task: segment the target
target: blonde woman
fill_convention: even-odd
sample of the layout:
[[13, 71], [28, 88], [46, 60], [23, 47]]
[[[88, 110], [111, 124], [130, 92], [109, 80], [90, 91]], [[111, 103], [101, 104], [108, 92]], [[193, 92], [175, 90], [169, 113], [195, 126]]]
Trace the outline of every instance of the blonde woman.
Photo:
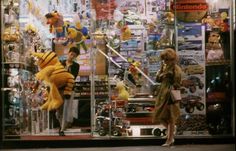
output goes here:
[[172, 48], [168, 48], [161, 52], [160, 57], [162, 61], [162, 64], [160, 69], [157, 73], [157, 74], [156, 78], [157, 82], [161, 83], [156, 99], [154, 115], [153, 116], [153, 122], [156, 124], [160, 124], [164, 125], [167, 129], [167, 137], [166, 142], [161, 146], [166, 147], [173, 145], [174, 141], [174, 131], [176, 122], [180, 115], [180, 112], [179, 103], [172, 100], [170, 96], [170, 88], [173, 87], [177, 90], [180, 86], [181, 82], [181, 75], [182, 71], [180, 67], [177, 64], [178, 58], [176, 53], [175, 50], [171, 49]]

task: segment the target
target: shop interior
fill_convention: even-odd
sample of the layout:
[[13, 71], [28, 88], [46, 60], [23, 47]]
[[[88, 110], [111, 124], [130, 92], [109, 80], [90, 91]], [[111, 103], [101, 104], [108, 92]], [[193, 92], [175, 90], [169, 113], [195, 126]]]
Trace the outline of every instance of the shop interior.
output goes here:
[[[156, 90], [160, 84], [155, 81], [156, 75], [161, 66], [160, 53], [166, 48], [174, 48], [179, 56], [179, 64], [183, 72], [181, 90], [182, 99], [180, 103], [181, 115], [175, 131], [176, 137], [197, 137], [232, 136], [235, 126], [233, 121], [234, 117], [234, 71], [233, 32], [235, 28], [235, 2], [228, 0], [197, 0], [193, 1], [173, 0], [46, 0], [2, 0], [1, 5], [1, 38], [2, 42], [1, 49], [2, 79], [1, 91], [2, 95], [0, 107], [2, 107], [3, 139], [19, 139], [23, 140], [44, 139], [56, 139], [62, 137], [66, 139], [119, 138], [128, 138], [151, 137], [162, 138], [167, 134], [164, 125], [157, 125], [152, 123], [152, 115], [155, 105]], [[80, 54], [75, 60], [80, 66], [79, 74], [75, 79], [73, 92], [74, 96], [69, 99], [71, 105], [67, 110], [70, 119], [64, 132], [65, 136], [58, 136], [60, 125], [56, 117], [56, 110], [42, 110], [42, 106], [50, 97], [47, 82], [41, 80], [39, 86], [36, 74], [41, 71], [37, 63], [37, 57], [32, 56], [32, 52], [43, 53], [50, 51], [55, 52], [60, 61], [67, 59], [68, 50], [73, 46], [80, 48]], [[48, 19], [45, 14], [50, 14], [53, 18]]]

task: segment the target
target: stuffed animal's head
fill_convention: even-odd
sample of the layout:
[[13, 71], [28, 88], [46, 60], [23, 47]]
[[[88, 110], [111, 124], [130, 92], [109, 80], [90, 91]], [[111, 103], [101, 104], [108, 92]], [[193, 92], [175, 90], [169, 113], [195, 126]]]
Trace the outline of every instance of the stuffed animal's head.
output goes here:
[[47, 13], [45, 16], [47, 20], [47, 24], [52, 25], [54, 25], [57, 21], [61, 19], [61, 17], [59, 13], [55, 11], [56, 12]]
[[219, 49], [221, 47], [220, 44], [220, 40], [221, 38], [219, 33], [217, 32], [211, 32], [208, 39], [208, 46], [209, 46], [214, 49]]
[[48, 52], [42, 53], [31, 52], [32, 55], [38, 59], [37, 64], [41, 69], [45, 68], [47, 66], [52, 65], [56, 65], [57, 63], [61, 63], [60, 62], [55, 52], [51, 51], [46, 51]]
[[174, 14], [171, 12], [167, 12], [165, 15], [166, 18], [168, 23], [173, 23], [174, 21]]
[[121, 90], [125, 89], [125, 85], [123, 81], [119, 81], [118, 83], [117, 81], [116, 88], [118, 91]]

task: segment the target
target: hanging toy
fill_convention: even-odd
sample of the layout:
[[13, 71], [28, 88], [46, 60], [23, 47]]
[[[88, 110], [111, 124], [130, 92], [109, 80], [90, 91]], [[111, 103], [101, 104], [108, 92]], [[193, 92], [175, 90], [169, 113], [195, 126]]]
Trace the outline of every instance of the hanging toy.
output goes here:
[[54, 33], [56, 36], [56, 38], [64, 38], [65, 36], [65, 27], [66, 27], [63, 20], [63, 16], [61, 15], [56, 11], [50, 13], [47, 13], [45, 16], [47, 20], [47, 25], [48, 23], [50, 27], [49, 29], [50, 33]]
[[[69, 42], [71, 43], [75, 43], [79, 50], [80, 50], [81, 45], [85, 51], [86, 53], [88, 49], [85, 43], [86, 38], [87, 40], [86, 36], [87, 38], [86, 33], [87, 35], [86, 29], [82, 30], [81, 31], [76, 28], [72, 27], [69, 27], [67, 30], [67, 41], [64, 43], [63, 44], [65, 47]], [[77, 23], [76, 27], [80, 27]]]
[[138, 68], [142, 65], [141, 64], [139, 61], [134, 61], [133, 59], [129, 59], [128, 61], [130, 64], [128, 71], [129, 70], [128, 78], [130, 82], [131, 81], [134, 85], [138, 85], [137, 84], [140, 78], [140, 74], [137, 69]]

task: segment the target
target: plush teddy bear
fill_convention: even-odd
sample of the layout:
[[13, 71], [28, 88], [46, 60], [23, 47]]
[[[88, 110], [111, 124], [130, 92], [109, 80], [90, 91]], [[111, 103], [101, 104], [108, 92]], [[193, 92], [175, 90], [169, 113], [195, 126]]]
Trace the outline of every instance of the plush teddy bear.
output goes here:
[[207, 61], [214, 61], [222, 59], [224, 59], [224, 53], [222, 49], [222, 47], [220, 41], [221, 38], [219, 33], [217, 32], [211, 32], [208, 39], [208, 43], [206, 45], [206, 51]]
[[47, 85], [49, 86], [49, 93], [47, 101], [41, 106], [41, 109], [51, 111], [49, 110], [54, 110], [59, 108], [63, 103], [63, 97], [68, 98], [70, 97], [74, 84], [74, 78], [72, 74], [66, 71], [64, 67], [60, 62], [55, 52], [50, 51], [46, 51], [48, 52], [42, 53], [31, 52], [32, 55], [38, 59], [37, 64], [41, 70], [35, 75], [37, 80], [42, 81]]

